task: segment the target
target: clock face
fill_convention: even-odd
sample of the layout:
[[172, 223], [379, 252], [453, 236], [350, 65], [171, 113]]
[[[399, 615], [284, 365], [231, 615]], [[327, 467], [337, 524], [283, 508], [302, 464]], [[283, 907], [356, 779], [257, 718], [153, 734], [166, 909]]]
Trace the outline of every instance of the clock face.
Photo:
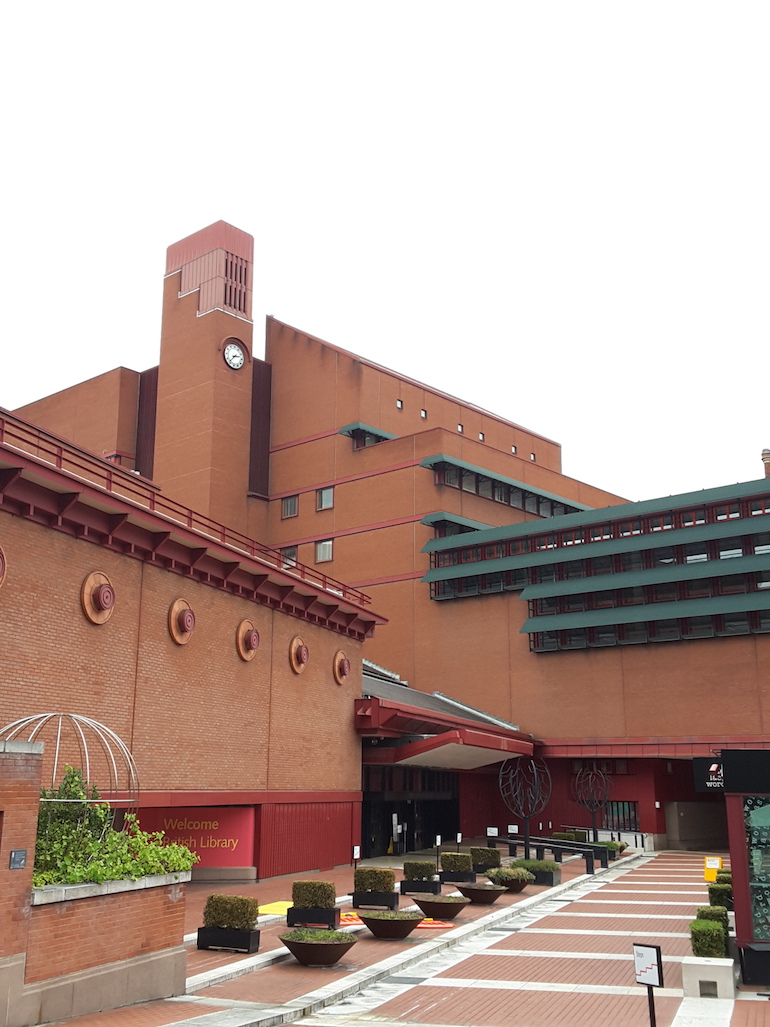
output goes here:
[[230, 368], [239, 369], [244, 365], [245, 359], [244, 352], [240, 345], [233, 343], [228, 343], [225, 347], [223, 353], [225, 361]]

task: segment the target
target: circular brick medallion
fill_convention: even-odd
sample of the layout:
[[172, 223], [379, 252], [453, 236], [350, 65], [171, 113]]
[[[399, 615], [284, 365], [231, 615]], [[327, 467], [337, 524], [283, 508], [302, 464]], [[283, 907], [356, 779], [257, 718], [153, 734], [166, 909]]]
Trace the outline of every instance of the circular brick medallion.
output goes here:
[[295, 636], [290, 643], [289, 652], [289, 657], [291, 666], [295, 673], [299, 674], [303, 672], [309, 661], [309, 649], [300, 636]]
[[259, 633], [252, 622], [248, 620], [243, 620], [238, 626], [236, 633], [236, 644], [238, 655], [245, 661], [251, 661], [255, 656], [260, 644], [260, 638]]
[[351, 663], [345, 652], [340, 650], [335, 653], [333, 660], [333, 672], [335, 680], [338, 685], [342, 685], [351, 673]]
[[169, 607], [168, 620], [168, 630], [173, 640], [180, 645], [185, 645], [190, 639], [195, 628], [195, 615], [189, 603], [183, 599], [178, 599]]
[[101, 625], [110, 619], [114, 611], [115, 601], [115, 590], [108, 577], [103, 572], [93, 572], [85, 578], [81, 587], [81, 604], [84, 614], [91, 623]]
[[7, 567], [7, 561], [2, 547], [0, 547], [0, 587], [2, 587], [6, 575]]

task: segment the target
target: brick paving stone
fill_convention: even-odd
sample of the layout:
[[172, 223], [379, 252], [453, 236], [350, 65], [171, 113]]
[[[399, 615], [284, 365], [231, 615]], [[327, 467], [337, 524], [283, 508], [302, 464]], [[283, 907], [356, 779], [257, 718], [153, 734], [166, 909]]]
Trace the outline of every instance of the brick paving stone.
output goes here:
[[[515, 949], [541, 951], [563, 951], [617, 953], [632, 953], [633, 944], [640, 941], [639, 935], [630, 933], [611, 936], [595, 934], [538, 934], [527, 930], [512, 934], [491, 946], [489, 950]], [[660, 945], [664, 957], [674, 955], [680, 956], [691, 955], [691, 945], [689, 937], [677, 938], [660, 935], [654, 939], [645, 936], [644, 943]]]
[[225, 1007], [211, 1006], [202, 1007], [199, 1003], [177, 1000], [171, 1001], [159, 1000], [107, 1011], [89, 1014], [65, 1021], [56, 1021], [55, 1023], [77, 1024], [77, 1027], [159, 1027], [199, 1016], [203, 1013], [222, 1011]]
[[[649, 1027], [649, 1021], [647, 997], [591, 994], [572, 992], [517, 991], [488, 989], [456, 988], [441, 989], [416, 987], [377, 1008], [376, 1018], [441, 1025], [449, 1024], [461, 1027], [545, 1027]], [[679, 1004], [679, 999], [657, 997], [655, 1003], [657, 1027], [670, 1027]]]
[[[518, 981], [560, 984], [598, 985], [605, 987], [632, 987], [636, 984], [632, 954], [629, 948], [626, 958], [607, 959], [597, 954], [595, 958], [584, 956], [570, 958], [543, 955], [533, 956], [509, 956], [475, 955], [438, 974], [437, 978], [495, 981]], [[666, 988], [681, 988], [681, 964], [666, 962], [664, 966], [664, 977]]]
[[635, 930], [642, 930], [646, 932], [673, 933], [689, 933], [689, 925], [695, 916], [665, 918], [651, 918], [629, 916], [615, 917], [611, 915], [600, 917], [594, 915], [580, 916], [566, 909], [547, 916], [537, 922], [538, 928], [551, 928], [568, 927], [588, 932], [609, 929], [627, 931], [632, 934]]
[[730, 1027], [770, 1027], [770, 1000], [763, 1001], [736, 1001], [734, 1008], [732, 1018], [730, 1022]]

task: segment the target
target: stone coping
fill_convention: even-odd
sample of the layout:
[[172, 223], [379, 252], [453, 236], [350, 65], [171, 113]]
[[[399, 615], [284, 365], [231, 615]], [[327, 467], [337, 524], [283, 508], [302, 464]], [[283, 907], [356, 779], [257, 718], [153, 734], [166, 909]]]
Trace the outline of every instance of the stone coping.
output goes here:
[[50, 885], [31, 889], [31, 905], [36, 906], [55, 903], [141, 890], [185, 883], [191, 880], [191, 871], [151, 875], [134, 880], [107, 881], [101, 884], [90, 882], [74, 884]]

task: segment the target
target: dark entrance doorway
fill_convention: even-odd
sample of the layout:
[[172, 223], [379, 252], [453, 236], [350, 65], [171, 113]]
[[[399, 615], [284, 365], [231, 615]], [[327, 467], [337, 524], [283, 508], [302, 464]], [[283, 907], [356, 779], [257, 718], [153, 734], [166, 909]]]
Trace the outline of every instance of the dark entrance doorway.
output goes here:
[[432, 847], [437, 834], [454, 841], [459, 825], [458, 774], [453, 771], [442, 771], [411, 767], [389, 767], [363, 765], [362, 858], [369, 858], [385, 855], [390, 851], [396, 854]]

